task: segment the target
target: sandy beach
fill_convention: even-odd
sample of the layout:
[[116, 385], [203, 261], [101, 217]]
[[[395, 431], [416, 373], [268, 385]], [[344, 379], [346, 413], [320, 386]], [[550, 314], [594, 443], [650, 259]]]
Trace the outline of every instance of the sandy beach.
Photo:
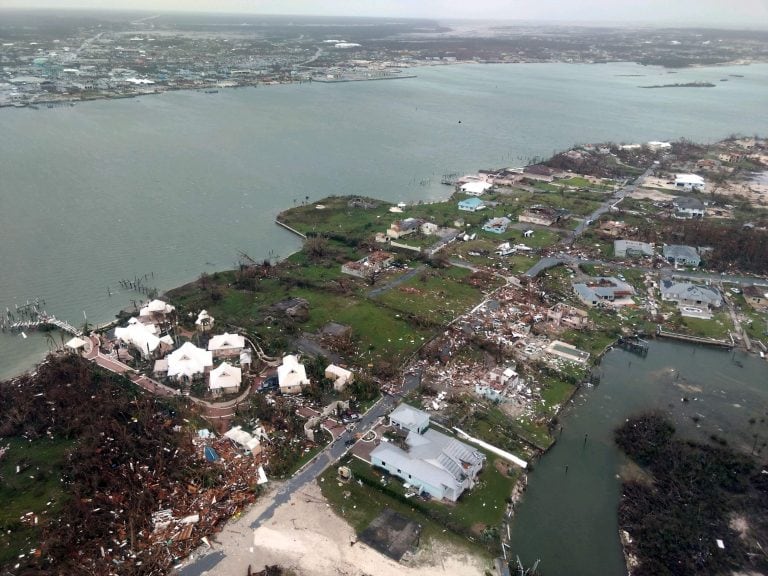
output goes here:
[[271, 500], [269, 494], [239, 519], [230, 522], [212, 543], [214, 551], [223, 551], [227, 556], [206, 574], [213, 576], [245, 576], [249, 564], [255, 569], [262, 569], [266, 565], [278, 564], [302, 576], [436, 576], [444, 575], [482, 576], [486, 570], [494, 572], [489, 563], [455, 548], [432, 541], [423, 542], [415, 555], [406, 555], [400, 564], [359, 542], [350, 545], [357, 539], [354, 530], [334, 513], [323, 497], [317, 484], [313, 483], [303, 491], [293, 495], [290, 501], [277, 509], [273, 517], [254, 531], [249, 526]]

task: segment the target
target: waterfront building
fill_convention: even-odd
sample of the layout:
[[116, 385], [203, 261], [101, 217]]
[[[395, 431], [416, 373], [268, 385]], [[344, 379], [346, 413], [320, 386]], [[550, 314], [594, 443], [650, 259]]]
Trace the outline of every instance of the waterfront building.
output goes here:
[[145, 306], [140, 309], [139, 316], [141, 318], [153, 322], [161, 322], [166, 320], [167, 316], [175, 311], [175, 307], [159, 299], [156, 299], [151, 301]]
[[460, 191], [466, 194], [474, 196], [480, 196], [488, 190], [494, 186], [490, 183], [485, 181], [479, 180], [467, 182], [460, 186]]
[[438, 500], [457, 501], [464, 491], [473, 487], [485, 461], [485, 454], [452, 437], [433, 430], [427, 430], [422, 434], [414, 431], [409, 432], [405, 440], [407, 451], [391, 442], [383, 442], [371, 452], [371, 464], [383, 469], [412, 486], [421, 493], [426, 493]]
[[115, 328], [115, 337], [126, 345], [134, 348], [139, 351], [144, 358], [150, 357], [159, 347], [161, 343], [160, 339], [157, 335], [157, 327], [153, 324], [145, 324], [141, 323], [135, 318], [130, 318], [126, 327], [119, 327]]
[[720, 291], [713, 287], [699, 284], [695, 284], [688, 282], [678, 282], [668, 278], [662, 279], [660, 287], [662, 300], [667, 301], [675, 301], [678, 305], [691, 306], [704, 306], [710, 308], [718, 308], [722, 306], [723, 300]]

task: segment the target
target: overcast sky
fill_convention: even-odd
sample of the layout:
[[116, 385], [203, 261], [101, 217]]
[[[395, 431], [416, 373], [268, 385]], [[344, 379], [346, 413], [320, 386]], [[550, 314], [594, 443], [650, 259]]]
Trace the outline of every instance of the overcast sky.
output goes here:
[[768, 0], [488, 0], [0, 0], [0, 7], [73, 7], [143, 9], [154, 11], [179, 10], [227, 12], [246, 12], [268, 14], [423, 17], [441, 19], [484, 19], [573, 21], [596, 22], [653, 22], [678, 24], [741, 25], [752, 27], [768, 27]]

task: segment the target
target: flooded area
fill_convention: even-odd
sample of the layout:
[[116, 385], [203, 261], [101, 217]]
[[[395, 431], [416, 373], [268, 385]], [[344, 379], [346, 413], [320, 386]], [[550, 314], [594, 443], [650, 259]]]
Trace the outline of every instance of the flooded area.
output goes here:
[[512, 555], [517, 554], [527, 566], [541, 558], [540, 569], [545, 576], [562, 574], [620, 576], [625, 574], [624, 561], [618, 535], [617, 514], [622, 476], [640, 478], [646, 473], [625, 458], [613, 443], [613, 431], [628, 418], [647, 410], [658, 410], [670, 415], [680, 435], [701, 442], [723, 442], [747, 453], [754, 449], [764, 461], [768, 455], [768, 363], [756, 356], [684, 344], [651, 341], [648, 357], [643, 358], [621, 350], [610, 351], [600, 366], [601, 384], [594, 388], [585, 388], [561, 416], [562, 429], [557, 443], [538, 463], [530, 474], [528, 489], [518, 508], [512, 535]]

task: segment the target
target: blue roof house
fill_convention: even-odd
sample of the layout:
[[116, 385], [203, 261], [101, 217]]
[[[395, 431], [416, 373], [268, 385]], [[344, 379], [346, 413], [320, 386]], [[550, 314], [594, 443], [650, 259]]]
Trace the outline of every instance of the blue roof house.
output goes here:
[[481, 210], [485, 208], [485, 203], [480, 199], [476, 197], [472, 197], [461, 201], [458, 204], [458, 209], [463, 211], [474, 212]]

